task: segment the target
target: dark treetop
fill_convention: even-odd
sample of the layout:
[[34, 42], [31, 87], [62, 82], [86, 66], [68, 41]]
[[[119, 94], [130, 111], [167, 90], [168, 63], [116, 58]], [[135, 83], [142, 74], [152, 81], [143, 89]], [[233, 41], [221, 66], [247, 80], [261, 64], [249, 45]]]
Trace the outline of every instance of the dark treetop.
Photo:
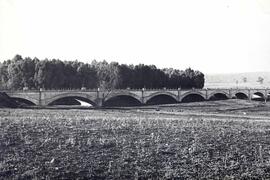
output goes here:
[[171, 68], [161, 69], [156, 68], [154, 65], [143, 65], [145, 64], [133, 65], [119, 64], [116, 62], [107, 63], [106, 61], [98, 62], [94, 59], [90, 64], [77, 61], [62, 61], [57, 59], [47, 60], [49, 59], [41, 60], [36, 58], [32, 59], [28, 57], [24, 58], [18, 54], [11, 60], [7, 60], [1, 63], [0, 64], [0, 89], [11, 89], [16, 90], [25, 87], [32, 89], [44, 88], [47, 89], [80, 89], [81, 87], [90, 88], [119, 89], [132, 88], [136, 89], [141, 88], [155, 89], [156, 88], [178, 88], [180, 87], [184, 89], [193, 88], [203, 88], [204, 84], [204, 74], [199, 71], [195, 71], [190, 68], [186, 69], [185, 71]]

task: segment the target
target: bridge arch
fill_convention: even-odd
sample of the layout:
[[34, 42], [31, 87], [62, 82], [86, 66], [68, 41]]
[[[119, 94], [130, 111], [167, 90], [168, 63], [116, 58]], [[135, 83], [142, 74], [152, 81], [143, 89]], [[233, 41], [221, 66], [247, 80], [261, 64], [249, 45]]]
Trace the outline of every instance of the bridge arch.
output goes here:
[[133, 97], [134, 96], [122, 95], [117, 95], [119, 96], [114, 96], [103, 102], [103, 106], [108, 107], [125, 107], [134, 106], [138, 106], [142, 104], [138, 99]]
[[262, 97], [263, 99], [265, 95], [263, 94], [265, 93], [260, 92], [256, 92], [252, 94]]
[[11, 99], [12, 99], [18, 103], [21, 104], [34, 106], [37, 105], [37, 104], [33, 102], [34, 101], [27, 98], [15, 97], [11, 97]]
[[26, 96], [23, 96], [13, 95], [9, 97], [13, 99], [16, 101], [26, 103], [26, 104], [37, 105], [39, 104], [39, 101], [30, 97]]
[[202, 101], [206, 100], [206, 95], [201, 92], [197, 91], [191, 91], [187, 92], [183, 94], [182, 94], [181, 98], [181, 102], [189, 102]]
[[136, 94], [126, 91], [122, 91], [118, 92], [113, 92], [109, 94], [109, 95], [104, 98], [103, 105], [106, 106], [135, 106], [140, 105], [142, 104], [141, 99], [141, 97]]
[[265, 97], [268, 102], [270, 99], [270, 91], [267, 91], [266, 93], [266, 97]]
[[233, 98], [240, 99], [248, 99], [249, 95], [247, 93], [240, 91], [236, 92], [235, 92], [233, 96]]
[[75, 97], [87, 100], [87, 102], [91, 103], [93, 106], [97, 106], [96, 99], [95, 99], [91, 96], [88, 95], [84, 93], [79, 93], [73, 92], [75, 93], [70, 92], [69, 93], [65, 93], [54, 96], [50, 98], [46, 99], [45, 104], [47, 106], [60, 99], [65, 98], [69, 98], [67, 97], [73, 98], [77, 98]]
[[153, 93], [146, 97], [144, 97], [144, 102], [147, 104], [156, 104], [153, 102], [152, 101], [158, 100], [156, 101], [162, 101], [162, 98], [164, 98], [164, 103], [161, 102], [161, 104], [175, 103], [179, 102], [178, 101], [178, 97], [174, 94], [170, 92], [157, 92]]
[[104, 102], [107, 101], [112, 98], [119, 96], [129, 96], [134, 98], [141, 102], [141, 100], [140, 96], [137, 95], [133, 93], [126, 91], [119, 91], [121, 92], [111, 93], [107, 96], [104, 98]]
[[208, 100], [216, 100], [223, 99], [221, 100], [225, 99], [229, 99], [230, 97], [229, 93], [228, 93], [224, 91], [218, 91], [220, 90], [216, 91], [215, 91], [209, 94], [208, 96]]
[[265, 99], [265, 97], [264, 93], [258, 91], [258, 92], [253, 93], [251, 97], [252, 101], [253, 100], [261, 101]]

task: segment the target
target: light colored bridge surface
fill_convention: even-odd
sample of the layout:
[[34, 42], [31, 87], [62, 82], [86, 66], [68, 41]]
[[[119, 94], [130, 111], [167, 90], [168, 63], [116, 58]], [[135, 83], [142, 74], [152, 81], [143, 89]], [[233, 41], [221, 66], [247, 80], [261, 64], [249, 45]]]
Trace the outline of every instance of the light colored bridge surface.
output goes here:
[[67, 90], [39, 90], [34, 91], [30, 90], [20, 91], [5, 91], [9, 96], [13, 98], [17, 98], [27, 100], [39, 106], [46, 106], [55, 101], [62, 98], [67, 97], [78, 97], [86, 99], [91, 101], [94, 106], [101, 106], [107, 101], [114, 97], [121, 96], [128, 96], [136, 99], [142, 104], [147, 104], [148, 101], [153, 98], [160, 95], [163, 95], [174, 98], [176, 102], [181, 102], [186, 97], [194, 95], [198, 95], [207, 100], [216, 95], [217, 94], [225, 95], [228, 98], [234, 98], [240, 95], [244, 96], [248, 99], [252, 99], [253, 95], [259, 96], [266, 100], [269, 95], [270, 89], [190, 89], [186, 90], [182, 89], [157, 89], [153, 90], [147, 89], [136, 90], [130, 89], [123, 89], [121, 90]]

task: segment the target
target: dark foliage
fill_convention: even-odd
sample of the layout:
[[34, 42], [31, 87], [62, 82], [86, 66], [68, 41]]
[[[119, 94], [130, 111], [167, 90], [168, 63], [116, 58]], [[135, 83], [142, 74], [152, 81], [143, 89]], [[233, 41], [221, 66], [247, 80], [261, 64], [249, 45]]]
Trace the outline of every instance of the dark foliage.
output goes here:
[[36, 58], [32, 59], [28, 57], [24, 58], [18, 54], [11, 60], [7, 60], [0, 64], [0, 89], [10, 89], [17, 90], [26, 87], [29, 89], [37, 89], [41, 88], [50, 89], [79, 89], [83, 87], [87, 89], [99, 88], [106, 89], [119, 89], [132, 88], [136, 89], [143, 88], [178, 88], [180, 87], [185, 89], [192, 88], [203, 88], [204, 84], [204, 74], [199, 71], [195, 71], [189, 68], [184, 71], [173, 69], [159, 69], [152, 65], [148, 65], [140, 64], [135, 66], [133, 65], [119, 64], [116, 62], [107, 63], [105, 60], [101, 62], [93, 61], [90, 64], [77, 61], [63, 61], [54, 59], [50, 60], [46, 59], [44, 60], [40, 60]]

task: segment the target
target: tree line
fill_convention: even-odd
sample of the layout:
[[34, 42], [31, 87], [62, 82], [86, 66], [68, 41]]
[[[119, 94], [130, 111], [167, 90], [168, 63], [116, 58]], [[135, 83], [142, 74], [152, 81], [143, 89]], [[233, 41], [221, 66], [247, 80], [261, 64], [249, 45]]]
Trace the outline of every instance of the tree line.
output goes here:
[[136, 65], [131, 65], [121, 64], [114, 62], [109, 63], [105, 60], [100, 62], [93, 60], [90, 64], [77, 61], [63, 61], [56, 59], [48, 59], [40, 60], [37, 58], [33, 58], [27, 57], [23, 58], [19, 55], [16, 55], [13, 59], [0, 62], [0, 88], [5, 89], [20, 90], [26, 87], [29, 89], [37, 89], [41, 88], [48, 89], [79, 89], [83, 87], [90, 89], [100, 88], [103, 89], [127, 89], [125, 88], [138, 89], [145, 88], [149, 89], [164, 88], [181, 88], [185, 89], [194, 88], [203, 88], [204, 84], [204, 74], [199, 71], [194, 71], [193, 69], [189, 68], [185, 70], [180, 70], [171, 68], [159, 69], [153, 65], [146, 65], [142, 64]]

